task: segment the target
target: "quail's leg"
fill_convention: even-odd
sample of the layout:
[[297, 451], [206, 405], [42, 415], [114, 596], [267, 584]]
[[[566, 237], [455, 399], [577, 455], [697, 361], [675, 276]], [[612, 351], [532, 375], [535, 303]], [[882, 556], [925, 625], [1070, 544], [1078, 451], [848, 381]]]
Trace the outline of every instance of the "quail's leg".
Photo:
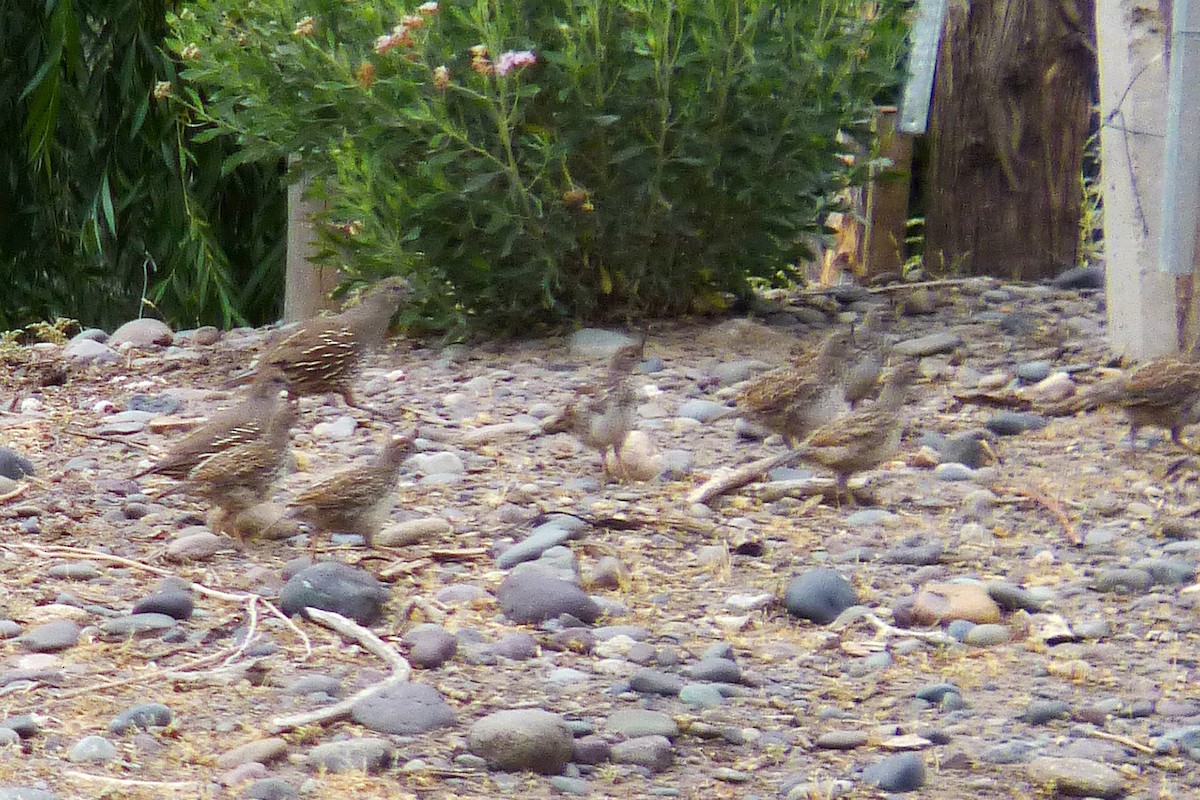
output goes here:
[[1200, 448], [1184, 440], [1182, 436], [1182, 431], [1180, 426], [1170, 428], [1170, 438], [1172, 442], [1181, 448], [1195, 454], [1200, 455]]

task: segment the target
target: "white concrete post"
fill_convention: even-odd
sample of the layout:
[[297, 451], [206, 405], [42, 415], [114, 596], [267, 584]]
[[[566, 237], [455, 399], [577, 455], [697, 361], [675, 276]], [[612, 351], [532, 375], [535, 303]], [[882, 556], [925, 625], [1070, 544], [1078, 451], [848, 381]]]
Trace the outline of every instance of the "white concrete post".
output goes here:
[[1110, 342], [1115, 350], [1138, 360], [1178, 350], [1176, 279], [1157, 270], [1160, 237], [1167, 73], [1163, 56], [1167, 23], [1154, 0], [1097, 0], [1096, 22], [1099, 57], [1105, 253], [1107, 269], [1107, 305]]
[[305, 197], [308, 179], [302, 178], [288, 186], [288, 226], [283, 321], [289, 323], [309, 318], [334, 305], [330, 299], [330, 294], [337, 285], [338, 275], [335, 269], [318, 266], [310, 260], [317, 238], [313, 220], [316, 213], [322, 209], [322, 203]]

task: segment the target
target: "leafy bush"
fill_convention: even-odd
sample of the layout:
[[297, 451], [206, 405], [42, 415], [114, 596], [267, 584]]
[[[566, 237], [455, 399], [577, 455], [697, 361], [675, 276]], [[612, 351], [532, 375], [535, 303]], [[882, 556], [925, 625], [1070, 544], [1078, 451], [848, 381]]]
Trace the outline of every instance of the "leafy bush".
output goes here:
[[326, 254], [365, 274], [407, 271], [424, 290], [426, 323], [524, 330], [534, 325], [687, 311], [721, 302], [721, 293], [745, 293], [749, 279], [787, 280], [830, 195], [850, 177], [838, 157], [837, 134], [866, 122], [873, 99], [893, 85], [904, 27], [896, 0], [801, 0], [781, 4], [747, 0], [454, 0], [406, 8], [391, 0], [326, 3], [322, 0], [197, 0], [174, 20], [176, 50], [186, 62], [191, 107], [238, 137], [240, 161], [294, 155], [327, 201]]
[[144, 312], [143, 297], [159, 314], [178, 324], [260, 322], [274, 315], [282, 277], [285, 206], [278, 166], [264, 161], [223, 174], [233, 142], [193, 143], [178, 109], [162, 102], [175, 77], [175, 64], [162, 50], [169, 0], [50, 0], [0, 4], [0, 140], [8, 145], [0, 148], [0, 272], [7, 294], [0, 308], [0, 330], [66, 314], [90, 324], [113, 325]]

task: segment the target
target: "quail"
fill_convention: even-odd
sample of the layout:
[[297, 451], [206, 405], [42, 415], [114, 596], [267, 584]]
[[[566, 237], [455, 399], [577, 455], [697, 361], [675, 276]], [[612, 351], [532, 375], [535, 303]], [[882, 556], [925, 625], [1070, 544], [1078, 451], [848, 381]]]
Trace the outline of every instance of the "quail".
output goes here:
[[1099, 382], [1073, 397], [1047, 407], [1047, 413], [1057, 416], [1068, 415], [1105, 406], [1117, 406], [1124, 410], [1129, 421], [1131, 446], [1136, 449], [1138, 432], [1143, 425], [1168, 429], [1172, 443], [1195, 453], [1197, 448], [1182, 439], [1182, 428], [1200, 421], [1200, 363], [1175, 356], [1166, 356], [1153, 359], [1127, 373]]
[[902, 409], [910, 387], [917, 375], [917, 363], [907, 359], [892, 369], [876, 402], [856, 409], [815, 430], [798, 448], [800, 459], [827, 467], [836, 474], [838, 495], [846, 494], [847, 483], [854, 474], [874, 468], [893, 456], [898, 451], [903, 425]]
[[841, 383], [850, 346], [850, 333], [840, 329], [827, 335], [815, 351], [802, 356], [791, 364], [769, 371], [751, 380], [738, 392], [735, 403], [743, 416], [782, 436], [793, 446], [817, 428], [833, 419], [842, 406], [844, 397]]
[[611, 449], [615, 465], [620, 468], [621, 448], [628, 434], [634, 429], [636, 421], [637, 395], [630, 378], [633, 369], [642, 358], [645, 338], [636, 343], [624, 345], [612, 355], [605, 378], [601, 383], [580, 389], [564, 409], [542, 426], [542, 433], [570, 432], [586, 446], [599, 451], [605, 475], [609, 474], [607, 455]]
[[165, 455], [153, 464], [131, 476], [134, 480], [154, 473], [184, 481], [196, 467], [217, 453], [246, 444], [262, 437], [271, 419], [284, 411], [289, 402], [286, 378], [278, 371], [268, 370], [258, 374], [249, 388], [246, 398], [238, 404], [219, 411], [203, 424], [169, 448]]
[[861, 343], [860, 355], [846, 373], [844, 391], [845, 399], [853, 410], [858, 403], [875, 395], [878, 389], [878, 382], [882, 369], [884, 358], [884, 345], [881, 328], [885, 311], [881, 305], [869, 309], [854, 331], [856, 343]]
[[383, 280], [366, 293], [358, 304], [336, 315], [309, 319], [288, 332], [263, 355], [259, 363], [259, 370], [277, 369], [286, 377], [290, 389], [297, 397], [332, 393], [339, 394], [348, 406], [358, 407], [351, 386], [365, 355], [380, 345], [385, 339], [389, 322], [399, 307], [411, 294], [411, 287], [403, 278], [395, 277]]
[[368, 547], [373, 546], [374, 538], [390, 511], [394, 499], [393, 492], [402, 461], [412, 452], [419, 431], [415, 430], [406, 435], [391, 437], [379, 453], [367, 462], [342, 469], [315, 483], [297, 495], [291, 503], [296, 515], [323, 530], [361, 534]]

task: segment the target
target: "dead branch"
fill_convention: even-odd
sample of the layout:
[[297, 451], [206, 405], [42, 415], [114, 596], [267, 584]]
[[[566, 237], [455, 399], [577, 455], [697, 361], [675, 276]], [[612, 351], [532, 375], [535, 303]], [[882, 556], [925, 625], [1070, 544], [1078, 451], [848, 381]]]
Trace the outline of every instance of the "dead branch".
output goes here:
[[790, 451], [763, 458], [726, 472], [716, 474], [687, 496], [688, 504], [709, 504], [715, 499], [755, 481], [773, 469], [790, 465], [802, 455], [799, 451]]
[[1007, 494], [1027, 499], [1044, 508], [1053, 514], [1063, 529], [1067, 540], [1072, 546], [1082, 546], [1083, 542], [1061, 503], [1054, 499], [1034, 490], [1010, 486], [1003, 486], [995, 485], [989, 488], [998, 495]]
[[411, 665], [402, 655], [368, 629], [339, 614], [309, 607], [306, 612], [311, 619], [358, 643], [365, 649], [391, 666], [392, 674], [384, 680], [360, 691], [348, 698], [335, 704], [309, 712], [276, 718], [268, 728], [274, 733], [281, 733], [312, 724], [326, 724], [348, 718], [353, 706], [363, 698], [399, 684], [406, 683], [411, 675]]

